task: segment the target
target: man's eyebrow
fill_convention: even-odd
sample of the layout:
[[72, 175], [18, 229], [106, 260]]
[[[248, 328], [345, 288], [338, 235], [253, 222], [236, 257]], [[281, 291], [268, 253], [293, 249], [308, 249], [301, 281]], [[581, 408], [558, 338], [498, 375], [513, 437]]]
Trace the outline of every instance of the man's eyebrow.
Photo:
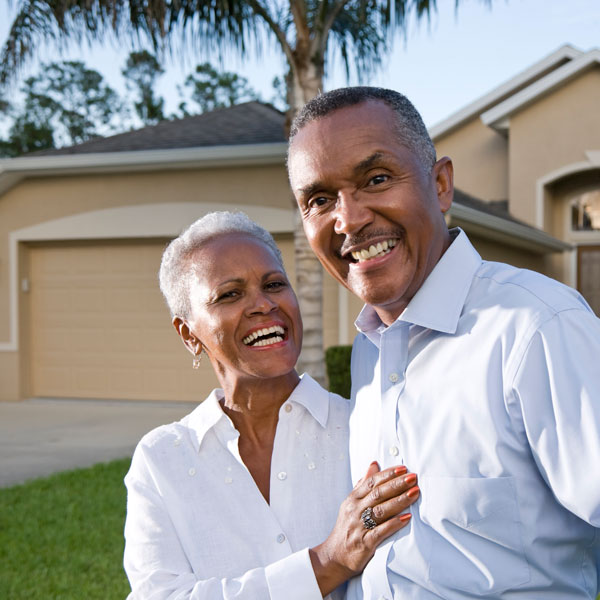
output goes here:
[[359, 162], [353, 169], [355, 174], [361, 173], [370, 168], [376, 163], [380, 161], [383, 156], [383, 152], [376, 152]]
[[324, 187], [320, 182], [316, 182], [303, 187], [298, 190], [302, 198], [306, 198], [312, 196], [316, 192]]

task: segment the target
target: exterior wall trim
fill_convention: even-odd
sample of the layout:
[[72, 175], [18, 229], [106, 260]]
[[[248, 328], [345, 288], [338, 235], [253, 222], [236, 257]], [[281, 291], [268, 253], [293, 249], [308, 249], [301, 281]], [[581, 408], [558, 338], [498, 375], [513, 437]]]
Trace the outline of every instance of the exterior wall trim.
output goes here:
[[465, 107], [429, 129], [429, 133], [434, 141], [479, 113], [497, 102], [499, 98], [505, 96], [525, 82], [534, 78], [541, 73], [566, 59], [574, 59], [582, 55], [581, 51], [569, 45], [564, 45], [551, 54], [535, 64]]
[[557, 69], [489, 110], [481, 114], [481, 120], [485, 125], [500, 131], [506, 131], [509, 125], [508, 118], [512, 114], [535, 101], [542, 96], [561, 86], [595, 64], [600, 64], [600, 50], [596, 49], [588, 52]]
[[490, 239], [524, 247], [540, 254], [545, 254], [553, 252], [560, 252], [571, 249], [571, 245], [555, 238], [541, 230], [537, 229], [462, 205], [458, 203], [453, 203], [449, 211], [450, 221], [450, 226], [463, 223], [471, 226], [474, 231]]
[[174, 169], [207, 168], [223, 166], [247, 166], [280, 164], [286, 159], [287, 143], [280, 143], [217, 146], [177, 149], [128, 151], [124, 152], [89, 153], [43, 156], [28, 156], [9, 159], [0, 159], [0, 195], [23, 179], [32, 176], [59, 176], [73, 174], [128, 172], [135, 172], [165, 168]]
[[196, 203], [171, 203], [125, 206], [89, 212], [57, 219], [13, 231], [9, 235], [9, 306], [10, 340], [0, 343], [0, 352], [14, 352], [19, 350], [19, 335], [18, 326], [19, 312], [18, 293], [19, 289], [18, 272], [18, 243], [23, 242], [41, 241], [88, 240], [131, 238], [140, 239], [162, 237], [169, 238], [177, 235], [194, 220], [212, 211], [219, 210], [242, 211], [273, 233], [293, 233], [294, 213], [292, 209], [281, 209], [256, 205], [244, 205], [203, 202]]
[[600, 168], [600, 150], [590, 150], [585, 152], [586, 156], [588, 160], [563, 166], [555, 170], [548, 173], [536, 181], [536, 188], [535, 221], [537, 227], [541, 229], [544, 225], [544, 191], [547, 186], [556, 181], [566, 176]]

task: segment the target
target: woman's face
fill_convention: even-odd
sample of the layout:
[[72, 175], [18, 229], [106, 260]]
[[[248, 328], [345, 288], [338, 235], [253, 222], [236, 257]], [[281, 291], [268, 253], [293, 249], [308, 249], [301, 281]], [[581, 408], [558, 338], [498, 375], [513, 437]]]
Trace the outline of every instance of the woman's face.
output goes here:
[[302, 337], [302, 324], [297, 300], [285, 273], [272, 252], [264, 243], [247, 234], [232, 233], [219, 236], [206, 243], [193, 255], [195, 280], [190, 289], [191, 315], [187, 322], [191, 335], [201, 343], [220, 379], [231, 383], [244, 378], [273, 378], [290, 373], [294, 368], [301, 349]]

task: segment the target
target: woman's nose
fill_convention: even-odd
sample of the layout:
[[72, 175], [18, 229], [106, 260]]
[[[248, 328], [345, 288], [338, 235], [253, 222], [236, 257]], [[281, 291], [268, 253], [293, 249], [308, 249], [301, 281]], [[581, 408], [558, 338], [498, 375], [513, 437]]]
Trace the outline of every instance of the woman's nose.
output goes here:
[[260, 292], [253, 296], [251, 302], [249, 306], [249, 312], [252, 314], [265, 314], [270, 312], [275, 309], [277, 305], [269, 295], [263, 292]]

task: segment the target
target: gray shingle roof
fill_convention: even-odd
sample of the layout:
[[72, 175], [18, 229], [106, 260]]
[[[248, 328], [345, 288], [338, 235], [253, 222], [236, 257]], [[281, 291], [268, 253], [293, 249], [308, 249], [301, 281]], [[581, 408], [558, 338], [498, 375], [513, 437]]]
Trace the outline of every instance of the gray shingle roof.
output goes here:
[[209, 146], [256, 144], [285, 142], [284, 124], [285, 120], [284, 114], [269, 105], [253, 101], [186, 118], [164, 121], [158, 124], [104, 138], [97, 138], [78, 145], [57, 149], [35, 152], [36, 156], [149, 150], [172, 149]]

